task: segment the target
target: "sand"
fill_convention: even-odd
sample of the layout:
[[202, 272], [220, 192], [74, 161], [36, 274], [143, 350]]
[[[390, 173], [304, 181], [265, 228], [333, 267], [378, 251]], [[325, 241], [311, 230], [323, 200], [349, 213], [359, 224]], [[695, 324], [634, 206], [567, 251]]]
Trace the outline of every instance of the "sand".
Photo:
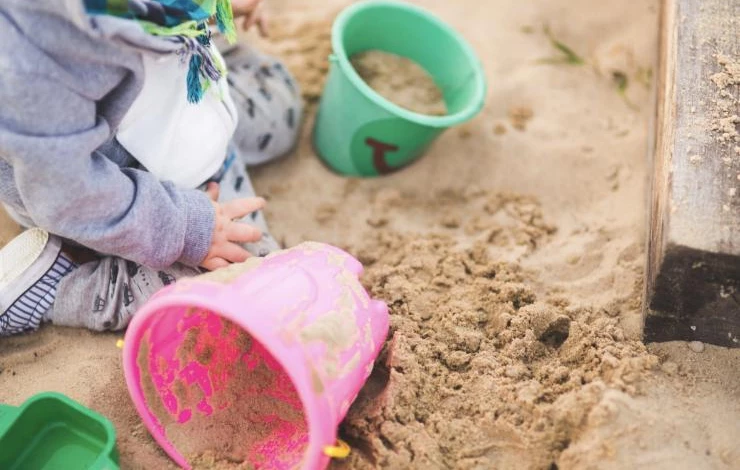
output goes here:
[[[212, 328], [196, 324], [189, 328], [177, 353], [181, 375], [165, 390], [172, 393], [177, 405], [178, 417], [186, 410], [190, 416], [186, 422], [180, 423], [163, 407], [163, 400], [152, 382], [150, 364], [154, 363], [158, 374], [170, 370], [161, 356], [157, 359], [152, 357], [148, 336], [144, 337], [138, 359], [139, 369], [143, 371], [141, 381], [146, 401], [159, 420], [168, 439], [196, 470], [221, 468], [228, 465], [242, 469], [254, 468], [265, 457], [261, 449], [265, 447], [292, 455], [296, 452], [288, 452], [276, 439], [282, 430], [292, 437], [298, 455], [307, 442], [306, 426], [296, 389], [284, 385], [290, 381], [281, 369], [274, 370], [263, 361], [265, 351], [252, 341], [251, 337], [229, 321], [222, 319], [218, 334], [213, 333]], [[213, 393], [207, 399], [199, 381], [191, 381], [192, 374], [183, 372], [194, 364], [206, 368]], [[193, 310], [185, 318], [201, 318], [209, 313]], [[200, 412], [201, 407], [211, 408], [209, 413]], [[225, 383], [223, 377], [230, 377]]]
[[740, 116], [740, 101], [738, 101], [738, 91], [740, 87], [740, 60], [723, 53], [718, 53], [715, 58], [721, 71], [714, 74], [709, 78], [716, 86], [716, 94], [713, 98], [713, 102], [716, 108], [711, 128], [716, 134], [718, 141], [728, 146], [734, 143], [736, 155], [740, 155], [740, 147], [736, 146], [740, 143]]
[[[364, 180], [348, 179], [330, 173], [311, 152], [309, 117], [300, 146], [292, 157], [253, 172], [258, 192], [268, 199], [267, 213], [276, 237], [290, 246], [309, 239], [346, 247], [368, 265], [364, 285], [391, 304], [392, 334], [375, 372], [340, 430], [354, 451], [344, 468], [462, 468], [589, 469], [655, 468], [659, 469], [740, 468], [740, 351], [676, 342], [643, 347], [639, 342], [645, 232], [648, 123], [651, 115], [650, 90], [656, 54], [658, 0], [593, 3], [585, 0], [415, 1], [442, 16], [465, 35], [481, 57], [489, 82], [488, 104], [479, 118], [442, 136], [419, 162], [387, 178]], [[123, 468], [172, 468], [142, 427], [126, 395], [115, 336], [46, 327], [36, 335], [0, 340], [0, 401], [18, 404], [31, 394], [50, 389], [64, 392], [110, 417], [117, 428]], [[295, 69], [312, 114], [325, 74], [329, 20], [341, 5], [340, 1], [272, 0], [273, 30], [281, 42], [266, 45]], [[541, 27], [546, 24], [555, 39], [582, 57], [584, 65], [567, 63]]]
[[[388, 300], [393, 310], [393, 336], [372, 379], [383, 383], [384, 392], [361, 396], [343, 427], [344, 436], [364, 453], [356, 452], [346, 468], [498, 468], [515, 465], [519, 452], [526, 451], [531, 468], [548, 468], [575, 437], [589, 409], [597, 404], [607, 388], [636, 394], [642, 377], [658, 364], [658, 358], [648, 353], [642, 343], [626, 339], [615, 318], [604, 316], [590, 308], [572, 306], [558, 293], [539, 300], [526, 274], [518, 265], [498, 262], [488, 256], [488, 242], [479, 241], [466, 250], [456, 249], [453, 238], [434, 235], [423, 237], [385, 235], [367, 251], [358, 252], [368, 267], [366, 282], [376, 296]], [[483, 194], [472, 199], [461, 198], [461, 205], [474, 204]], [[509, 455], [499, 449], [514, 450]]]
[[361, 78], [376, 92], [390, 101], [404, 108], [420, 114], [441, 116], [448, 113], [441, 91], [434, 81], [430, 74], [414, 61], [397, 55], [376, 50], [372, 50], [355, 55], [350, 58], [351, 63]]

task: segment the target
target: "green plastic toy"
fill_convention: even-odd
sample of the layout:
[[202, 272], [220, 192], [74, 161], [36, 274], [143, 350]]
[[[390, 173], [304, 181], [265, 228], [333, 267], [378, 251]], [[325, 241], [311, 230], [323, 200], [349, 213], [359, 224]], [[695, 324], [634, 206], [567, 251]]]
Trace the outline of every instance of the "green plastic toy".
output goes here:
[[[435, 138], [446, 129], [469, 120], [479, 113], [484, 104], [487, 89], [485, 77], [480, 62], [471, 47], [453, 28], [423, 9], [401, 2], [382, 0], [371, 0], [356, 3], [345, 9], [334, 22], [332, 33], [332, 54], [330, 58], [330, 70], [317, 115], [313, 138], [316, 151], [330, 167], [341, 174], [359, 176], [377, 176], [395, 171], [407, 165], [422, 155]], [[376, 49], [412, 59], [428, 71], [442, 91], [449, 113], [444, 116], [432, 116], [415, 113], [392, 103], [371, 89], [360, 77], [352, 66], [349, 60], [354, 54]]]
[[113, 425], [107, 419], [75, 402], [62, 394], [49, 392], [34, 395], [19, 407], [0, 405], [0, 468], [7, 470], [119, 470], [118, 455], [115, 445], [115, 431]]

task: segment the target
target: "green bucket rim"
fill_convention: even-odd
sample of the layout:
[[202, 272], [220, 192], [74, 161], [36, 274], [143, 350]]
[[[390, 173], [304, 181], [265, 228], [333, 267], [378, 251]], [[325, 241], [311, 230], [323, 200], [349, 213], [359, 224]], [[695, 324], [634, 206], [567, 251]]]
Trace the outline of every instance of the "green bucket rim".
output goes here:
[[[352, 5], [346, 8], [339, 14], [332, 27], [332, 47], [335, 59], [352, 84], [356, 87], [365, 95], [387, 111], [404, 119], [420, 125], [437, 128], [448, 128], [467, 121], [479, 113], [484, 106], [487, 87], [485, 76], [480, 60], [470, 44], [460, 33], [445, 22], [427, 10], [404, 2], [392, 0], [366, 0]], [[342, 38], [347, 22], [353, 17], [362, 11], [378, 6], [386, 6], [414, 12], [446, 32], [460, 45], [474, 69], [477, 92], [475, 96], [470, 100], [470, 104], [457, 113], [440, 116], [433, 116], [417, 113], [406, 109], [394, 103], [373, 90], [359, 75], [351, 64], [345, 50]]]
[[8, 405], [0, 404], [0, 412], [12, 413], [9, 419], [0, 419], [0, 437], [4, 437], [13, 423], [22, 416], [24, 412], [36, 403], [49, 400], [56, 401], [95, 422], [101, 426], [106, 436], [106, 441], [99, 452], [98, 457], [91, 468], [102, 468], [108, 470], [119, 469], [118, 459], [117, 440], [117, 436], [115, 428], [108, 418], [85, 406], [65, 395], [58, 392], [40, 392], [30, 397], [18, 407]]

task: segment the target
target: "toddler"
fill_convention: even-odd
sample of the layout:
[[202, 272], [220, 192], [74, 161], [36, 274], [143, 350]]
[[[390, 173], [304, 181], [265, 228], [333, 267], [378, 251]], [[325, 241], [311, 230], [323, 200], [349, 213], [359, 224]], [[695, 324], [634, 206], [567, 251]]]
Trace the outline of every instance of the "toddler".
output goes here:
[[1, 0], [0, 5], [0, 199], [9, 215], [27, 230], [0, 250], [0, 336], [36, 329], [42, 321], [102, 331], [124, 329], [137, 309], [157, 290], [179, 278], [241, 262], [251, 255], [263, 256], [280, 247], [269, 234], [261, 211], [265, 201], [255, 197], [245, 166], [265, 163], [289, 152], [297, 139], [302, 109], [296, 82], [280, 62], [246, 46], [232, 46], [220, 54], [214, 43], [235, 42], [235, 17], [265, 33], [261, 0]]

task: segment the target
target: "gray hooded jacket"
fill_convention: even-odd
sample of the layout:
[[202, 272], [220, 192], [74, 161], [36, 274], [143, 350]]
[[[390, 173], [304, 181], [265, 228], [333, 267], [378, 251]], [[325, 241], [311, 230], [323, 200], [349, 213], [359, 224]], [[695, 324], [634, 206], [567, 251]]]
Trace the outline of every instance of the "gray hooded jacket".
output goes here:
[[0, 200], [23, 225], [40, 227], [56, 235], [103, 253], [117, 256], [156, 268], [165, 267], [178, 262], [197, 266], [207, 254], [214, 226], [214, 210], [206, 195], [198, 190], [181, 190], [143, 170], [115, 138], [116, 129], [141, 89], [144, 77], [142, 54], [172, 54], [177, 46], [174, 42], [149, 35], [135, 22], [106, 16], [91, 17], [86, 14], [81, 0], [1, 0], [0, 5]]

